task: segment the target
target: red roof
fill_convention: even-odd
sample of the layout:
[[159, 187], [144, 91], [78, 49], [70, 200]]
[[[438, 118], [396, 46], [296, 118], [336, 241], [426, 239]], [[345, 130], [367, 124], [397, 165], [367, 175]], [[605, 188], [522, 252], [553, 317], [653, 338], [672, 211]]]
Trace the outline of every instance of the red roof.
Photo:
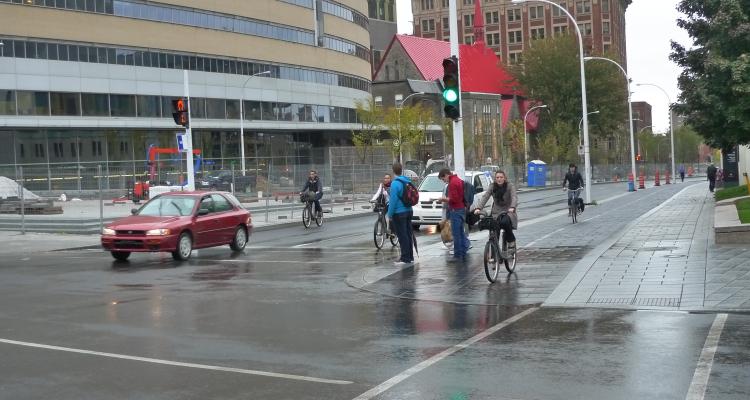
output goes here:
[[[472, 45], [459, 45], [461, 92], [471, 92], [510, 95], [523, 94], [515, 88], [515, 82], [509, 73], [504, 69], [500, 60], [492, 50], [485, 46], [483, 42], [479, 42]], [[394, 41], [398, 40], [425, 80], [443, 79], [442, 60], [450, 56], [450, 43], [443, 41], [407, 35], [395, 35]], [[387, 52], [383, 58], [387, 58]]]

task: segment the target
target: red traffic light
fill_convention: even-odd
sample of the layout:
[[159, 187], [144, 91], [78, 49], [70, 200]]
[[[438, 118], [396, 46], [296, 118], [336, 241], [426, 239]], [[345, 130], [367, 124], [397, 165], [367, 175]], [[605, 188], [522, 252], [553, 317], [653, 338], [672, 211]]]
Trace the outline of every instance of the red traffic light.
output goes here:
[[180, 125], [184, 127], [189, 127], [188, 100], [185, 98], [172, 99], [173, 111], [173, 118], [176, 124]]

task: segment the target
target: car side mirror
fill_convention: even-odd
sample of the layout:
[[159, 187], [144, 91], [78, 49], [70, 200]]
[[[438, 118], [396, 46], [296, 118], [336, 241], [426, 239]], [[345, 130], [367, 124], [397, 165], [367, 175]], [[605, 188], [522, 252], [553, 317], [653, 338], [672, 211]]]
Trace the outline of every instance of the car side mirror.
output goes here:
[[136, 215], [139, 209], [137, 208], [132, 208], [131, 210], [131, 214], [134, 215]]
[[210, 213], [210, 210], [208, 209], [203, 208], [198, 210], [198, 216], [202, 216], [206, 215]]

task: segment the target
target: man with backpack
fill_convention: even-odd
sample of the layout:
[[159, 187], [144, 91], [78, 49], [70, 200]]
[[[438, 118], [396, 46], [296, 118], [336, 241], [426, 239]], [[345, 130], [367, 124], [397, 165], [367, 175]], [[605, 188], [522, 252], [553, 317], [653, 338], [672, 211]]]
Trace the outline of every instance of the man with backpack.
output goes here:
[[470, 191], [464, 190], [465, 184], [464, 180], [451, 172], [450, 169], [444, 168], [438, 173], [438, 178], [442, 180], [448, 185], [447, 196], [442, 198], [443, 207], [447, 207], [447, 215], [451, 223], [451, 231], [453, 238], [453, 258], [457, 260], [462, 260], [466, 257], [470, 244], [469, 240], [464, 230], [464, 226], [466, 215], [466, 209], [471, 206], [471, 199], [467, 205], [465, 194]]
[[402, 175], [403, 169], [401, 164], [397, 162], [392, 165], [393, 172], [396, 177], [391, 184], [389, 196], [389, 205], [387, 213], [387, 217], [392, 221], [390, 225], [395, 231], [398, 238], [401, 252], [400, 259], [393, 264], [396, 266], [404, 266], [413, 264], [414, 260], [413, 253], [413, 235], [411, 223], [413, 213], [412, 207], [417, 204], [419, 193], [415, 187], [408, 178]]

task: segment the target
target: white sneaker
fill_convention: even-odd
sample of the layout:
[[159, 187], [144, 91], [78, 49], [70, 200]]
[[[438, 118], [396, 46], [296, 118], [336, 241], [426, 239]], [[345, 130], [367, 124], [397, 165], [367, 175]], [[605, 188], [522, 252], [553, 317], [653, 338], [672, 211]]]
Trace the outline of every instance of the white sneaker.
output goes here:
[[454, 255], [454, 250], [449, 250], [449, 255]]

